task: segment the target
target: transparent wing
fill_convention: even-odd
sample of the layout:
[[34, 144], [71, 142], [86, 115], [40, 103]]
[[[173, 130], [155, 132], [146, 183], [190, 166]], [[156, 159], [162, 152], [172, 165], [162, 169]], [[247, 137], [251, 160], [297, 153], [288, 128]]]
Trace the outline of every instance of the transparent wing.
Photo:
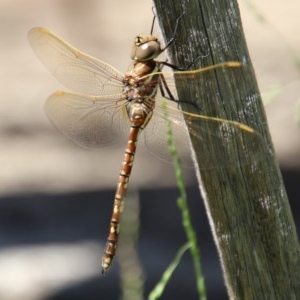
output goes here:
[[164, 82], [164, 86], [167, 86], [173, 94], [174, 92], [175, 99], [179, 99], [176, 96], [176, 90], [174, 82], [174, 78], [176, 77], [176, 80], [180, 81], [182, 79], [189, 80], [189, 82], [193, 81], [193, 80], [197, 81], [201, 75], [202, 77], [204, 73], [209, 73], [209, 71], [214, 71], [215, 69], [234, 68], [238, 68], [242, 66], [243, 65], [239, 62], [235, 61], [227, 61], [229, 62], [225, 62], [198, 69], [185, 71], [165, 71], [153, 72], [149, 74], [142, 77], [141, 76], [141, 81], [146, 81], [147, 78], [151, 78], [155, 75], [159, 75], [161, 76], [157, 76], [158, 80], [151, 79], [151, 85], [155, 86], [159, 83], [156, 81], [164, 79], [163, 80]]
[[81, 146], [88, 148], [96, 148], [108, 146], [119, 143], [125, 143], [126, 139], [121, 138], [124, 134], [129, 132], [129, 123], [128, 119], [126, 120], [124, 101], [117, 99], [93, 96], [89, 96], [81, 94], [60, 91], [51, 95], [47, 100], [45, 104], [45, 110], [46, 114], [54, 126], [69, 138]]
[[[179, 103], [183, 102], [187, 105], [187, 101], [178, 98], [174, 80], [174, 76], [178, 82], [182, 79], [187, 80], [190, 84], [194, 80], [198, 80], [200, 76], [203, 76], [203, 73], [208, 73], [214, 71], [215, 69], [230, 68], [238, 68], [242, 66], [238, 61], [229, 61], [194, 70], [182, 71], [170, 71], [156, 72], [145, 76], [141, 79], [146, 81], [147, 78], [154, 75], [159, 75], [155, 79], [151, 79], [149, 84], [154, 86], [161, 85], [165, 94], [158, 93], [156, 100], [156, 107], [151, 121], [145, 131], [145, 142], [149, 150], [156, 156], [160, 157], [164, 160], [170, 161], [165, 136], [166, 129], [165, 118], [165, 113], [162, 109], [163, 105], [167, 108], [171, 123], [172, 131], [175, 137], [175, 141], [178, 145], [177, 150], [182, 158], [182, 163], [187, 166], [192, 165], [190, 146], [191, 147], [189, 140], [186, 138], [187, 134], [187, 128], [186, 124], [187, 120], [184, 116], [188, 117], [189, 120], [199, 120], [206, 129], [208, 123], [212, 123], [212, 128], [204, 131], [212, 135], [216, 135], [218, 130], [218, 126], [222, 124], [226, 124], [233, 129], [240, 131], [236, 128], [243, 128], [243, 126], [239, 127], [240, 123], [222, 119], [218, 119], [211, 117], [207, 117], [203, 115], [193, 115], [187, 112], [182, 113]], [[199, 128], [200, 133], [190, 129], [190, 133], [202, 139], [201, 131], [205, 129]], [[176, 100], [174, 101], [170, 100], [172, 96]]]
[[[185, 100], [173, 101], [162, 96], [170, 97], [165, 89], [166, 95], [158, 95], [156, 98], [156, 104], [154, 113], [152, 119], [145, 130], [145, 142], [149, 150], [156, 156], [160, 157], [164, 160], [170, 161], [171, 159], [168, 150], [166, 134], [167, 129], [166, 120], [166, 113], [170, 122], [175, 145], [181, 157], [182, 164], [186, 166], [192, 165], [191, 154], [191, 145], [188, 137], [188, 133], [196, 138], [201, 144], [201, 140], [204, 148], [208, 146], [204, 143], [209, 139], [214, 139], [214, 145], [218, 145], [218, 153], [222, 153], [222, 159], [215, 162], [210, 159], [205, 160], [200, 167], [202, 169], [209, 169], [217, 167], [223, 167], [241, 162], [245, 163], [256, 160], [259, 161], [269, 154], [267, 145], [260, 134], [244, 124], [229, 120], [202, 115], [193, 114], [181, 110], [179, 103]], [[231, 61], [233, 62], [226, 62], [200, 69], [186, 71], [164, 72], [158, 72], [159, 80], [163, 80], [173, 97], [178, 100], [176, 89], [174, 83], [174, 75], [178, 81], [182, 78], [190, 80], [197, 80], [205, 72], [211, 71], [218, 68], [229, 68], [242, 67], [239, 62]], [[152, 81], [154, 86], [157, 82]], [[211, 148], [211, 153], [215, 150]], [[186, 132], [189, 127], [189, 133]], [[251, 158], [248, 156], [251, 152]]]
[[63, 84], [68, 88], [77, 92], [92, 95], [108, 95], [121, 93], [123, 86], [123, 74], [108, 64], [78, 50], [45, 28], [32, 28], [28, 34], [28, 39], [35, 53], [52, 74]]
[[[174, 138], [176, 149], [181, 158], [182, 165], [186, 167], [192, 167], [191, 150], [190, 144], [188, 136], [188, 132], [184, 118], [182, 113], [178, 109], [178, 105], [174, 102], [158, 96], [156, 99], [156, 103], [154, 112], [152, 117], [146, 128], [144, 130], [144, 141], [147, 148], [153, 155], [164, 161], [171, 162], [171, 158], [168, 150], [167, 139], [167, 126], [165, 113], [163, 107], [164, 106], [168, 107], [169, 115], [169, 119], [171, 122], [171, 127]], [[171, 110], [173, 112], [170, 114]]]
[[[162, 97], [157, 97], [155, 111], [152, 119], [145, 130], [145, 142], [148, 149], [155, 155], [167, 161], [171, 160], [168, 149], [167, 142], [167, 131], [166, 118], [170, 121], [173, 139], [177, 150], [181, 158], [183, 166], [192, 166], [191, 151], [191, 145], [188, 136], [189, 134], [197, 138], [202, 147], [208, 147], [206, 141], [210, 139], [214, 140], [213, 145], [218, 145], [218, 151], [215, 149], [210, 149], [209, 153], [215, 152], [216, 155], [222, 154], [222, 158], [214, 161], [209, 158], [203, 160], [200, 169], [206, 169], [219, 168], [238, 164], [236, 163], [244, 164], [258, 162], [268, 155], [268, 147], [260, 134], [244, 124], [238, 122], [217, 118], [201, 115], [192, 114], [181, 110], [178, 104], [174, 101], [167, 100]], [[186, 129], [189, 128], [189, 133]]]

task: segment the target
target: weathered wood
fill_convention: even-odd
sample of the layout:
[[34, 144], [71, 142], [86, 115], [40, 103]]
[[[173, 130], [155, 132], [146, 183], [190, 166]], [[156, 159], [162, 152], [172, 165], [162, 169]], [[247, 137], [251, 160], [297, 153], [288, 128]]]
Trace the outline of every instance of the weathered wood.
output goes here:
[[[245, 134], [241, 141], [233, 142], [228, 149], [239, 161], [239, 153], [246, 148], [249, 156], [241, 155], [242, 161], [228, 166], [224, 163], [226, 156], [222, 151], [222, 138], [218, 139], [202, 132], [201, 139], [191, 138], [197, 161], [200, 168], [209, 161], [214, 166], [221, 166], [204, 170], [198, 173], [199, 183], [205, 202], [215, 240], [220, 256], [227, 288], [231, 299], [300, 299], [300, 255], [298, 239], [289, 204], [278, 165], [275, 156], [259, 91], [243, 33], [238, 6], [235, 0], [214, 1], [208, 0], [154, 0], [157, 16], [166, 42], [172, 35], [177, 18], [183, 13], [174, 42], [168, 50], [172, 63], [179, 66], [186, 66], [196, 60], [194, 68], [204, 67], [226, 61], [238, 61], [244, 63], [240, 69], [220, 69], [203, 75], [196, 85], [191, 85], [189, 81], [177, 84], [179, 99], [195, 104], [191, 112], [238, 121], [247, 124], [258, 132], [251, 138]], [[198, 130], [205, 122], [200, 120], [193, 123], [193, 129]], [[204, 126], [209, 130], [211, 125], [207, 122]]]

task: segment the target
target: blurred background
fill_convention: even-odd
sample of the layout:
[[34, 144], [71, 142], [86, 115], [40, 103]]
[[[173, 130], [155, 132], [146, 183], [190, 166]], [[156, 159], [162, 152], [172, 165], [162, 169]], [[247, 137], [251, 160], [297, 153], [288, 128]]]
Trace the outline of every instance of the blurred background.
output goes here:
[[[100, 260], [107, 233], [114, 191], [125, 145], [99, 151], [86, 151], [69, 141], [52, 127], [43, 111], [44, 101], [54, 91], [63, 88], [35, 56], [27, 41], [27, 33], [30, 28], [37, 26], [47, 27], [81, 50], [104, 61], [125, 72], [130, 62], [129, 56], [132, 42], [136, 34], [149, 32], [153, 16], [151, 1], [81, 0], [1, 0], [0, 5], [0, 75], [1, 79], [0, 100], [0, 300], [67, 299], [120, 299], [122, 282], [118, 275], [123, 266], [116, 261], [106, 278], [101, 277]], [[289, 4], [267, 0], [250, 2], [240, 0], [240, 6], [245, 33], [260, 88], [265, 100], [273, 100], [266, 107], [269, 124], [295, 219], [299, 216], [298, 191], [300, 160], [300, 130], [296, 123], [300, 97], [299, 69], [296, 63], [296, 56], [300, 54], [299, 17], [300, 2], [296, 0], [290, 0]], [[128, 203], [125, 211], [136, 210], [131, 220], [140, 213], [140, 235], [138, 251], [141, 268], [136, 274], [144, 274], [131, 281], [138, 283], [145, 279], [145, 296], [151, 290], [177, 250], [185, 242], [175, 201], [177, 194], [172, 166], [157, 160], [142, 147], [138, 150], [131, 180], [128, 201], [137, 204], [131, 210]], [[217, 255], [212, 240], [193, 171], [189, 169], [187, 173], [188, 191], [202, 253], [209, 299], [227, 299]], [[174, 299], [173, 295], [193, 299], [197, 296], [193, 286], [194, 275], [189, 255], [185, 255], [184, 259], [167, 288], [164, 299]]]

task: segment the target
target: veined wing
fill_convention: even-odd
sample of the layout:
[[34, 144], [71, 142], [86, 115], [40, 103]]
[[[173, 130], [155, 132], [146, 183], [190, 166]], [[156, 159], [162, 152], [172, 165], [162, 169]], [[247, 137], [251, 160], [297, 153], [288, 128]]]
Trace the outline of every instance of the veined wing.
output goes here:
[[47, 29], [37, 27], [30, 30], [28, 34], [28, 39], [35, 53], [52, 74], [62, 83], [68, 88], [77, 92], [92, 95], [108, 95], [121, 93], [123, 88], [123, 74], [113, 67], [106, 63], [78, 50]]
[[106, 96], [90, 96], [82, 94], [60, 91], [51, 95], [47, 100], [45, 104], [45, 110], [46, 114], [54, 126], [69, 138], [81, 146], [88, 148], [96, 148], [108, 146], [119, 143], [123, 143], [126, 141], [119, 138], [129, 131], [129, 121], [126, 115], [124, 103], [127, 101]]
[[[259, 161], [268, 154], [268, 147], [260, 134], [248, 126], [236, 121], [223, 119], [215, 117], [196, 114], [181, 110], [180, 106], [180, 102], [188, 105], [187, 99], [178, 99], [174, 83], [174, 76], [178, 80], [187, 78], [189, 83], [193, 80], [198, 80], [201, 75], [206, 72], [221, 68], [236, 68], [241, 67], [241, 63], [233, 61], [231, 62], [226, 62], [199, 69], [186, 71], [164, 72], [157, 72], [157, 73], [171, 92], [176, 101], [167, 100], [161, 96], [156, 96], [156, 105], [154, 114], [145, 131], [145, 141], [147, 148], [157, 156], [170, 161], [166, 141], [166, 113], [170, 122], [175, 144], [184, 165], [191, 165], [191, 146], [189, 140], [185, 137], [188, 135], [187, 128], [188, 126], [190, 135], [196, 137], [198, 141], [202, 141], [203, 147], [208, 147], [207, 142], [208, 139], [214, 139], [214, 145], [218, 145], [219, 153], [223, 153], [222, 159], [216, 160], [216, 162], [209, 158], [204, 160], [200, 168], [207, 169], [218, 167], [225, 167], [229, 165], [234, 165], [238, 162], [246, 163], [252, 161]], [[153, 80], [151, 84], [157, 84]], [[212, 148], [210, 153], [215, 152]]]
[[145, 142], [149, 150], [155, 155], [169, 161], [170, 157], [166, 140], [166, 130], [167, 132], [166, 117], [170, 122], [174, 143], [184, 166], [192, 166], [191, 153], [191, 145], [188, 137], [188, 133], [187, 129], [189, 129], [189, 134], [196, 138], [203, 148], [211, 147], [207, 144], [208, 139], [214, 141], [210, 144], [217, 145], [218, 151], [213, 148], [200, 154], [208, 153], [215, 157], [222, 154], [221, 158], [213, 160], [210, 156], [202, 160], [201, 169], [208, 169], [232, 166], [239, 164], [257, 164], [268, 155], [268, 147], [261, 135], [253, 129], [246, 125], [238, 122], [229, 120], [186, 112], [181, 110], [179, 104], [174, 101], [169, 101], [162, 97], [157, 97], [155, 110], [152, 118], [145, 130]]
[[[165, 71], [153, 72], [140, 78], [142, 79], [140, 80], [146, 80], [149, 76], [149, 78], [154, 76], [155, 75], [160, 75], [157, 80], [161, 80], [162, 79], [167, 87], [170, 88], [171, 92], [174, 92], [175, 88], [174, 80], [175, 76], [177, 80], [186, 79], [184, 80], [189, 80], [189, 82], [193, 80], [198, 80], [200, 76], [203, 76], [204, 74], [217, 69], [222, 69], [229, 68], [229, 69], [242, 67], [242, 63], [235, 61], [227, 61], [229, 62], [225, 62], [197, 69], [184, 71]], [[156, 80], [152, 79], [150, 84], [154, 85], [158, 85]]]

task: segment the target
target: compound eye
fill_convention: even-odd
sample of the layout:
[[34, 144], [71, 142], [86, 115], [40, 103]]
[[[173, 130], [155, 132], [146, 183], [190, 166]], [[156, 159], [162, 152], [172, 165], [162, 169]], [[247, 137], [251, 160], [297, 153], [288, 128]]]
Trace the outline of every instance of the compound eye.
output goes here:
[[160, 44], [157, 38], [153, 36], [144, 35], [141, 35], [137, 36], [133, 45], [131, 53], [131, 58], [132, 60], [141, 61], [145, 61], [150, 60], [155, 58], [161, 53], [161, 49]]

